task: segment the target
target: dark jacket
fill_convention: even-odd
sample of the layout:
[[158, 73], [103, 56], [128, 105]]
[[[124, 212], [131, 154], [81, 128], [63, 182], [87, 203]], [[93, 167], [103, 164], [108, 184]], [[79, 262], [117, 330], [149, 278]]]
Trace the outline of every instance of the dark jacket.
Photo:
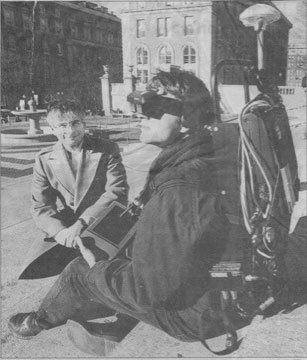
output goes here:
[[122, 259], [97, 263], [89, 273], [89, 281], [95, 283], [103, 291], [98, 295], [104, 298], [105, 303], [119, 311], [125, 312], [139, 319], [150, 323], [177, 337], [185, 336], [185, 327], [179, 330], [164, 319], [169, 318], [171, 323], [181, 312], [189, 311], [198, 304], [209, 288], [209, 270], [220, 258], [227, 241], [228, 222], [221, 203], [221, 197], [216, 178], [216, 170], [217, 160], [214, 153], [212, 137], [207, 131], [196, 136], [181, 139], [162, 151], [151, 167], [145, 189], [141, 195], [145, 205], [138, 222], [137, 229], [132, 251], [132, 260]]

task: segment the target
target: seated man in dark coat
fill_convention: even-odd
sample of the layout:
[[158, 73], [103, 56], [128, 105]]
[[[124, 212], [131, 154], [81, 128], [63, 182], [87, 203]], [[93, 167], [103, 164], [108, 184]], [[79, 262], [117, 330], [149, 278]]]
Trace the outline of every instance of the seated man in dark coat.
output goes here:
[[[82, 257], [75, 259], [67, 266], [43, 300], [37, 312], [13, 315], [9, 324], [13, 332], [24, 338], [38, 334], [40, 331], [64, 324], [69, 319], [89, 319], [89, 314], [94, 307], [107, 317], [113, 312], [128, 315], [125, 320], [136, 319], [152, 325], [183, 341], [198, 341], [201, 337], [200, 333], [201, 321], [214, 322], [214, 312], [210, 307], [207, 294], [210, 288], [209, 269], [218, 261], [227, 241], [228, 222], [221, 203], [221, 194], [217, 186], [216, 169], [219, 160], [215, 156], [209, 123], [213, 122], [213, 113], [210, 95], [205, 85], [191, 73], [179, 71], [175, 73], [158, 72], [151, 85], [151, 90], [157, 94], [157, 99], [142, 110], [145, 116], [141, 123], [141, 142], [161, 147], [162, 151], [151, 166], [145, 187], [138, 200], [142, 210], [138, 221], [136, 233], [131, 252], [131, 259], [122, 257], [111, 260], [99, 260], [91, 269]], [[101, 340], [108, 339], [113, 330], [109, 323], [96, 329], [91, 328], [91, 322], [82, 324], [91, 332], [101, 336]], [[120, 330], [127, 331], [123, 321], [121, 326], [115, 322], [113, 327], [119, 329], [117, 340], [121, 338]]]

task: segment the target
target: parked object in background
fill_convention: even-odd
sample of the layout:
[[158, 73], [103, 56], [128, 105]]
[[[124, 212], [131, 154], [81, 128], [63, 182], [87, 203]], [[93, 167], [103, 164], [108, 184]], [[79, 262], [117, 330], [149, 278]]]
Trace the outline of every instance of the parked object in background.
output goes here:
[[2, 125], [4, 123], [8, 123], [10, 117], [14, 117], [14, 116], [9, 109], [1, 109], [1, 121]]

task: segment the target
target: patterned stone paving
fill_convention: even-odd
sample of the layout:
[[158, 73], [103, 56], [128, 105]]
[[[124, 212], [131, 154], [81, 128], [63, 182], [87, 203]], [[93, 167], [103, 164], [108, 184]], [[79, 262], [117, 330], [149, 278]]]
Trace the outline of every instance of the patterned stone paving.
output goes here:
[[31, 160], [25, 159], [21, 159], [17, 158], [7, 157], [2, 156], [1, 159], [2, 162], [14, 163], [19, 164], [24, 164], [26, 165], [34, 163], [36, 161], [33, 159], [29, 159]]
[[1, 167], [1, 176], [4, 177], [13, 178], [17, 178], [25, 176], [30, 175], [33, 173], [33, 168], [19, 169], [5, 167]]
[[5, 152], [9, 156], [1, 155], [1, 176], [2, 180], [17, 179], [26, 176], [33, 174], [33, 164], [36, 162], [34, 161], [35, 153], [40, 150], [31, 150], [31, 153], [26, 153], [25, 149], [21, 149], [16, 155], [12, 152]]

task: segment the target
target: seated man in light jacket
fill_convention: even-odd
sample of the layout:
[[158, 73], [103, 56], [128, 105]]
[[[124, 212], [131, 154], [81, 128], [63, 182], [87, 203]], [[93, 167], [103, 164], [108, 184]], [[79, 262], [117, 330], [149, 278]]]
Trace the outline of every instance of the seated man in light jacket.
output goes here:
[[[32, 203], [31, 212], [37, 227], [45, 233], [48, 241], [39, 240], [32, 247], [35, 251], [29, 255], [28, 264], [51, 248], [57, 246], [58, 251], [48, 258], [48, 262], [44, 265], [41, 261], [40, 268], [28, 267], [20, 278], [37, 278], [54, 275], [61, 272], [66, 264], [79, 253], [74, 248], [78, 247], [77, 240], [83, 229], [91, 223], [99, 215], [103, 208], [107, 207], [115, 200], [125, 204], [127, 200], [128, 190], [125, 171], [119, 150], [118, 145], [108, 140], [95, 138], [85, 134], [84, 113], [79, 103], [71, 100], [61, 99], [50, 103], [47, 115], [47, 120], [58, 141], [55, 145], [43, 149], [37, 154], [34, 169], [32, 187]], [[58, 265], [63, 267], [59, 269], [53, 269]]]

